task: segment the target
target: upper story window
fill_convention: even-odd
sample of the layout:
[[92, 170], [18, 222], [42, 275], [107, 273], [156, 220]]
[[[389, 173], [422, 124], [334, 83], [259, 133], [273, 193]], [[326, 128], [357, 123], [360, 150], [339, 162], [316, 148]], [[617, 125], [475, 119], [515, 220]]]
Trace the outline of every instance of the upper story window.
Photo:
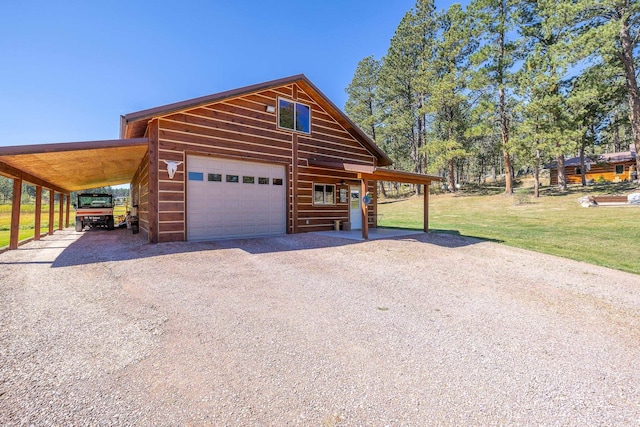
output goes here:
[[278, 100], [278, 124], [280, 128], [289, 129], [296, 131], [307, 133], [310, 133], [310, 107], [300, 103], [280, 98]]

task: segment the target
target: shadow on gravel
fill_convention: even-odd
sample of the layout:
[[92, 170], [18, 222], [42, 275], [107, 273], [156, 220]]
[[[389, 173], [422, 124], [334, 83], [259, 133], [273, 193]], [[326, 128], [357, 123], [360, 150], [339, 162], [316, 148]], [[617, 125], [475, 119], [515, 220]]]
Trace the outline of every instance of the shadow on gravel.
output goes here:
[[[74, 242], [64, 249], [52, 264], [52, 268], [58, 268], [104, 262], [122, 261], [166, 256], [167, 255], [236, 249], [252, 254], [260, 254], [319, 249], [364, 244], [369, 242], [349, 240], [337, 237], [331, 237], [308, 233], [259, 238], [240, 239], [205, 242], [174, 242], [151, 244], [140, 234], [134, 235], [126, 229], [117, 229], [112, 231], [100, 230], [87, 230]], [[383, 240], [394, 241], [419, 242], [449, 248], [462, 247], [481, 243], [485, 240], [465, 236], [450, 230], [434, 230], [427, 234], [418, 232], [408, 236], [391, 237]]]

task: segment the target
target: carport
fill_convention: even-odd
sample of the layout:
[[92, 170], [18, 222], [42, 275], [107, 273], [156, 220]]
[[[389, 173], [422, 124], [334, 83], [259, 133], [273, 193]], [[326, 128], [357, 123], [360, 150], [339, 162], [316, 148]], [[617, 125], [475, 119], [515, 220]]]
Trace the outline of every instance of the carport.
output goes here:
[[10, 239], [9, 249], [15, 249], [20, 245], [19, 235], [22, 189], [23, 182], [35, 186], [36, 195], [34, 236], [23, 241], [39, 240], [41, 236], [40, 229], [43, 191], [49, 191], [49, 229], [47, 234], [54, 234], [55, 195], [59, 194], [59, 230], [69, 226], [70, 208], [70, 192], [105, 186], [116, 185], [129, 183], [148, 150], [148, 138], [127, 139], [94, 141], [48, 144], [0, 147], [0, 175], [13, 179], [13, 188]]

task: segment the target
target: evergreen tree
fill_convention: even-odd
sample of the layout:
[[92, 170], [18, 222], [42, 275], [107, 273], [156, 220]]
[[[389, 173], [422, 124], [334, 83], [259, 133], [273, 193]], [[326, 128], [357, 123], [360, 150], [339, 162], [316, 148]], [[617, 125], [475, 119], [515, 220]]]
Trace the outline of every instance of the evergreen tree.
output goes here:
[[376, 93], [378, 84], [380, 68], [381, 64], [372, 55], [361, 60], [357, 65], [354, 76], [350, 84], [346, 90], [348, 97], [345, 106], [345, 110], [348, 116], [375, 142], [377, 142], [376, 134], [376, 130], [379, 126], [379, 116], [377, 104]]
[[474, 56], [473, 61], [478, 67], [474, 76], [475, 86], [493, 94], [493, 103], [498, 117], [497, 122], [500, 129], [500, 143], [505, 173], [505, 194], [509, 195], [513, 193], [513, 180], [514, 172], [511, 155], [510, 128], [508, 107], [513, 85], [512, 74], [518, 51], [518, 43], [511, 39], [516, 22], [516, 3], [512, 0], [474, 0], [470, 6], [470, 13], [474, 16], [482, 42], [482, 46]]
[[[379, 92], [382, 109], [381, 144], [383, 148], [388, 148], [397, 158], [392, 158], [398, 168], [420, 173], [424, 171], [424, 157], [421, 150], [424, 142], [426, 128], [424, 115], [422, 111], [426, 95], [425, 91], [424, 64], [429, 61], [432, 55], [432, 44], [437, 25], [435, 19], [435, 7], [432, 0], [419, 0], [415, 8], [405, 14], [390, 42], [390, 46], [380, 69]], [[415, 190], [419, 194], [419, 185]]]
[[467, 87], [469, 58], [478, 45], [472, 36], [472, 25], [468, 16], [458, 4], [454, 4], [445, 12], [440, 15], [438, 21], [440, 31], [435, 41], [433, 60], [424, 63], [423, 72], [424, 86], [428, 95], [422, 110], [427, 113], [430, 120], [429, 142], [422, 151], [428, 155], [432, 163], [430, 169], [447, 169], [449, 191], [456, 191], [456, 165], [469, 154], [466, 134], [469, 127], [469, 104]]
[[[577, 35], [571, 47], [576, 53], [576, 60], [583, 59], [593, 60], [599, 58], [602, 62], [618, 66], [624, 75], [629, 108], [629, 115], [636, 152], [640, 154], [640, 93], [635, 62], [638, 57], [638, 50], [640, 39], [640, 4], [634, 0], [560, 0], [557, 4], [551, 3], [547, 6], [554, 12], [563, 11], [576, 19], [574, 30]], [[640, 171], [640, 156], [636, 156], [636, 166]]]
[[[540, 1], [527, 0], [522, 2], [520, 31], [523, 37], [524, 48], [528, 53], [519, 74], [521, 93], [525, 94], [527, 104], [523, 106], [524, 120], [530, 135], [535, 137], [536, 141], [535, 147], [554, 156], [556, 160], [558, 172], [558, 186], [563, 190], [567, 190], [567, 182], [564, 173], [565, 155], [575, 151], [576, 141], [581, 133], [576, 130], [567, 106], [568, 70], [571, 60], [569, 47], [572, 43], [571, 20], [566, 13], [556, 14], [557, 10], [549, 6], [548, 0]], [[522, 140], [530, 142], [530, 137]]]

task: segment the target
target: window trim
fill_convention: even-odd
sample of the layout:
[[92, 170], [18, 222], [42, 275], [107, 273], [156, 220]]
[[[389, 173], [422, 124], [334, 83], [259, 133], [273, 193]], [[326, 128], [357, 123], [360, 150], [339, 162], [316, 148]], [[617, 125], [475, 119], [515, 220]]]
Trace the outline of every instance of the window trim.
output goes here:
[[[316, 206], [336, 206], [336, 184], [318, 183], [313, 183], [312, 197], [313, 205]], [[316, 186], [323, 186], [323, 203], [316, 202], [316, 196], [315, 198], [316, 190]], [[327, 193], [326, 189], [331, 186], [333, 189], [333, 202], [327, 202]]]
[[[283, 97], [277, 97], [277, 128], [283, 130], [296, 132], [307, 135], [311, 135], [312, 110], [310, 105]], [[290, 128], [284, 127], [280, 125], [280, 100], [290, 103], [294, 105], [293, 109], [294, 113], [293, 122], [294, 128]], [[296, 118], [297, 112], [296, 104], [297, 106], [299, 104], [305, 106], [309, 111], [309, 118], [308, 125], [309, 131], [307, 132], [302, 130], [296, 129], [297, 122]]]

